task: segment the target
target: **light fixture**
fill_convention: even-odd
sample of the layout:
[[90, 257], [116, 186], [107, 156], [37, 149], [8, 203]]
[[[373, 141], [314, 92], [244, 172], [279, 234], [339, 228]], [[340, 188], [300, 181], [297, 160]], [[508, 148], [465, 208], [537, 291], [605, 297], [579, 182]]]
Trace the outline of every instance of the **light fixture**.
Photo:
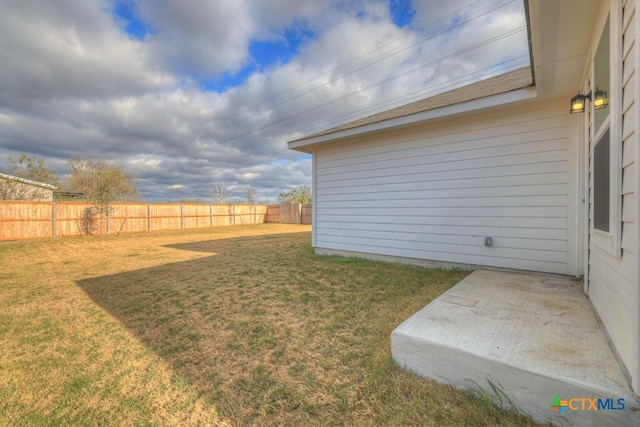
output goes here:
[[[592, 101], [592, 93], [591, 92], [583, 95], [579, 93], [571, 99], [570, 113], [581, 113], [585, 111], [586, 105], [587, 100]], [[608, 104], [607, 92], [597, 88], [593, 96], [593, 106], [595, 110], [606, 108]]]
[[607, 107], [608, 103], [607, 92], [599, 89], [600, 88], [596, 88], [593, 99], [593, 105], [595, 110], [601, 109]]
[[583, 95], [579, 93], [572, 98], [571, 101], [570, 114], [585, 112], [586, 100], [591, 100], [591, 91], [587, 94]]

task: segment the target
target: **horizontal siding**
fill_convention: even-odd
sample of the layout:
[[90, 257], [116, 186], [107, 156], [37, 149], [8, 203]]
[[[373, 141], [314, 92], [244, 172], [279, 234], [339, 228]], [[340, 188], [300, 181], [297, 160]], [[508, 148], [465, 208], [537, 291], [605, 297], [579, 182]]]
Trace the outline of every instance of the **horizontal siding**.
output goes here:
[[[332, 168], [340, 168], [347, 165], [357, 170], [375, 168], [377, 161], [386, 166], [389, 162], [396, 161], [407, 162], [411, 163], [414, 159], [423, 160], [427, 158], [434, 163], [443, 159], [450, 159], [452, 154], [456, 154], [455, 158], [459, 160], [498, 157], [504, 155], [528, 153], [552, 150], [557, 147], [556, 139], [562, 139], [566, 134], [566, 122], [565, 127], [561, 126], [553, 129], [540, 129], [535, 126], [522, 132], [514, 132], [501, 136], [495, 136], [485, 130], [482, 137], [467, 133], [466, 138], [476, 138], [471, 141], [460, 140], [461, 136], [438, 139], [438, 142], [428, 146], [420, 145], [422, 139], [409, 139], [406, 145], [400, 145], [397, 140], [393, 143], [382, 145], [375, 147], [363, 146], [361, 155], [357, 155], [352, 151], [341, 151], [327, 158], [323, 164], [318, 166], [321, 171], [330, 173]], [[554, 122], [554, 127], [561, 124]], [[434, 134], [433, 138], [441, 138]]]
[[[556, 194], [564, 188], [568, 188], [568, 172], [551, 173], [553, 172], [539, 173], [532, 172], [524, 175], [486, 176], [481, 180], [471, 174], [468, 178], [464, 179], [454, 174], [453, 179], [438, 179], [442, 175], [436, 175], [432, 181], [423, 181], [420, 175], [405, 177], [405, 179], [386, 183], [376, 182], [375, 184], [370, 181], [364, 180], [356, 182], [338, 181], [327, 183], [318, 179], [317, 190], [319, 194], [356, 194], [360, 192], [395, 192], [456, 189], [461, 190], [470, 190], [465, 194], [470, 197], [476, 190], [521, 187], [521, 191], [528, 192], [532, 186], [546, 186], [550, 184], [556, 184], [556, 188], [552, 194]], [[516, 172], [522, 172], [524, 168], [519, 168]]]
[[[364, 214], [356, 216], [354, 215], [323, 215], [318, 225], [330, 225], [343, 224], [343, 228], [349, 228], [353, 222], [365, 224], [371, 224], [371, 229], [375, 230], [379, 228], [374, 228], [376, 224], [387, 229], [394, 229], [395, 224], [422, 226], [427, 225], [470, 226], [498, 226], [534, 229], [558, 230], [562, 231], [567, 229], [567, 220], [563, 218], [533, 217], [525, 217], [517, 218], [508, 216], [496, 218], [492, 217], [464, 217], [442, 216], [438, 217], [434, 216], [428, 217], [421, 215], [408, 216], [396, 214], [397, 209], [387, 211], [387, 215], [380, 215]], [[414, 231], [420, 232], [420, 228]]]
[[636, 318], [635, 312], [637, 308], [636, 291], [625, 273], [634, 269], [634, 258], [626, 255], [620, 258], [614, 258], [608, 253], [597, 247], [592, 247], [590, 251], [590, 276], [589, 296], [610, 337], [627, 368], [632, 372], [635, 356], [634, 345], [637, 345], [636, 340], [632, 339], [632, 319]]
[[[420, 230], [421, 234], [427, 234], [457, 236], [492, 236], [495, 238], [522, 238], [534, 240], [538, 239], [549, 240], [566, 241], [568, 237], [566, 228], [542, 228], [510, 227], [504, 224], [488, 226], [466, 225], [457, 224], [453, 225], [442, 224], [436, 225], [420, 224]], [[362, 231], [367, 232], [371, 231], [371, 224], [364, 222], [360, 223], [350, 223], [349, 228], [341, 227], [336, 223], [330, 223], [325, 227], [317, 226], [316, 229], [322, 233], [329, 234], [333, 233], [338, 229], [340, 233], [348, 233], [354, 231]], [[398, 223], [394, 225], [392, 233], [408, 233], [415, 234], [415, 224], [406, 224]]]
[[623, 224], [622, 243], [621, 241], [623, 251], [628, 255], [636, 253], [637, 249], [637, 224], [633, 222], [626, 222]]
[[418, 132], [398, 131], [384, 139], [375, 139], [367, 138], [364, 142], [334, 146], [319, 166], [319, 170], [325, 167], [351, 165], [379, 160], [390, 160], [398, 158], [409, 158], [419, 155], [431, 155], [441, 153], [462, 153], [472, 150], [482, 150], [495, 147], [514, 146], [531, 141], [545, 141], [566, 135], [566, 118], [555, 115], [551, 111], [539, 110], [531, 112], [531, 117], [526, 117], [519, 114], [507, 115], [493, 120], [494, 126], [476, 118], [469, 118], [470, 123], [459, 123], [454, 129], [440, 124], [440, 128], [429, 128], [429, 137], [433, 139], [432, 143], [425, 147], [423, 135]]
[[[485, 187], [469, 186], [461, 188], [453, 188], [449, 186], [444, 189], [440, 189], [414, 188], [410, 186], [401, 191], [396, 191], [392, 189], [381, 190], [379, 186], [372, 186], [368, 189], [359, 188], [357, 193], [337, 190], [324, 190], [321, 194], [316, 194], [317, 200], [322, 203], [333, 201], [383, 201], [412, 199], [418, 197], [429, 199], [450, 199], [452, 204], [457, 200], [462, 202], [466, 200], [484, 200], [488, 199], [499, 200], [504, 198], [518, 200], [525, 198], [533, 198], [537, 200], [537, 196], [542, 196], [542, 200], [546, 202], [546, 197], [566, 196], [568, 192], [567, 184], [543, 184], [529, 183], [520, 185], [509, 185]], [[562, 175], [562, 179], [566, 181], [566, 176]], [[474, 189], [471, 196], [469, 189]]]
[[[637, 195], [639, 180], [636, 161], [638, 146], [637, 91], [638, 79], [636, 67], [637, 43], [635, 38], [636, 18], [635, 1], [625, 3], [622, 20], [623, 37], [622, 52], [623, 59], [621, 108], [622, 112], [622, 124], [621, 141], [614, 141], [614, 148], [622, 151], [621, 169], [613, 172], [622, 174], [622, 184], [616, 197], [621, 197], [622, 207], [620, 217], [612, 220], [620, 221], [621, 231], [621, 253], [619, 257], [599, 247], [596, 239], [591, 239], [589, 250], [589, 295], [634, 383], [638, 383], [638, 291], [637, 275], [638, 263], [637, 244]], [[590, 190], [591, 199], [594, 193]]]
[[[442, 243], [447, 244], [483, 247], [484, 235], [479, 235], [445, 234], [441, 232], [439, 233], [425, 233], [423, 229], [419, 234], [412, 231], [382, 231], [360, 230], [341, 230], [329, 229], [323, 231], [323, 236], [328, 240], [345, 240], [350, 238], [368, 240], [382, 240], [386, 242], [423, 242], [424, 236], [430, 234], [434, 236], [438, 239], [438, 244]], [[566, 251], [566, 242], [560, 239], [551, 239], [533, 238], [531, 235], [519, 238], [507, 237], [499, 237], [493, 236], [496, 245], [500, 247], [496, 252], [502, 249], [513, 249], [518, 250], [525, 246], [532, 250], [539, 251], [550, 251], [562, 252]], [[546, 259], [546, 254], [543, 253], [537, 258], [542, 259]]]
[[[364, 170], [354, 171], [350, 168], [341, 172], [323, 173], [323, 185], [330, 187], [332, 182], [342, 183], [347, 180], [351, 183], [357, 183], [364, 179], [368, 183], [386, 183], [392, 181], [402, 182], [412, 178], [411, 175], [419, 175], [419, 180], [426, 176], [431, 181], [487, 177], [494, 177], [535, 174], [541, 171], [548, 173], [563, 172], [567, 170], [566, 152], [566, 148], [539, 153], [526, 153], [508, 156], [490, 157], [463, 161], [455, 160], [429, 161], [416, 165], [392, 164], [388, 166]], [[556, 144], [564, 144], [561, 140]]]
[[625, 166], [623, 168], [622, 174], [623, 178], [622, 187], [622, 195], [630, 194], [635, 192], [637, 187], [637, 183], [634, 179], [637, 175], [637, 168], [636, 163], [632, 161]]
[[354, 249], [355, 245], [351, 242], [335, 242], [319, 239], [316, 247], [321, 248], [360, 252], [406, 258], [412, 258], [467, 265], [475, 265], [514, 269], [549, 272], [563, 274], [566, 267], [562, 260], [546, 261], [531, 259], [533, 251], [522, 251], [506, 250], [499, 252], [479, 254], [469, 253], [475, 251], [468, 251], [462, 252], [461, 246], [447, 245], [439, 245], [435, 250], [431, 251], [421, 246], [417, 248], [413, 245], [408, 244], [400, 245], [388, 245], [384, 242], [376, 241], [374, 246], [361, 242], [357, 243], [358, 250]]
[[[458, 198], [454, 197], [444, 198], [396, 198], [390, 199], [378, 197], [373, 197], [365, 199], [360, 199], [359, 207], [375, 209], [380, 207], [391, 208], [401, 204], [407, 207], [429, 207], [443, 205], [450, 207], [497, 207], [501, 206], [506, 207], [561, 207], [566, 208], [568, 202], [566, 195], [544, 195], [538, 196], [484, 197], [474, 197]], [[323, 208], [344, 207], [344, 200], [334, 200], [326, 196], [322, 198], [322, 204]]]
[[[630, 133], [626, 134], [623, 140], [623, 166], [625, 167], [630, 165], [634, 163], [636, 158], [636, 150], [637, 146], [635, 142], [636, 135], [634, 130], [632, 126], [628, 126], [625, 130], [629, 130]], [[635, 115], [635, 112], [632, 112], [631, 115]]]
[[[447, 262], [562, 273], [567, 273], [568, 247], [568, 187], [569, 183], [568, 122], [565, 101], [545, 104], [424, 125], [321, 148], [316, 154], [316, 247]], [[493, 245], [488, 247], [483, 244], [486, 236], [492, 237]]]

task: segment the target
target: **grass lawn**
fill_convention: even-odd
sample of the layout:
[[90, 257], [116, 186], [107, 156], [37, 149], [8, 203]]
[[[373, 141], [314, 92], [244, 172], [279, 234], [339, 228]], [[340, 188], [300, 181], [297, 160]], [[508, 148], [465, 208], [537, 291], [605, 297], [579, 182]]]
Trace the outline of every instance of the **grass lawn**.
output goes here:
[[530, 425], [527, 418], [506, 413], [469, 392], [462, 392], [409, 374], [391, 362], [390, 333], [402, 321], [463, 278], [465, 273], [315, 255], [310, 245], [310, 227], [266, 224], [193, 231], [0, 243], [0, 425], [384, 425]]

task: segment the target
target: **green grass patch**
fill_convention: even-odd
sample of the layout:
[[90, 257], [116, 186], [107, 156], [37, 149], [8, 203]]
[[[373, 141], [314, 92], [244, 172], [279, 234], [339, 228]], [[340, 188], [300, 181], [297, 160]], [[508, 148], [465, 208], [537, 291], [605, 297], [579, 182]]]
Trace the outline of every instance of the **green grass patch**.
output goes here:
[[[0, 243], [0, 349], [0, 425], [439, 425], [530, 425], [528, 417], [495, 407], [482, 393], [464, 392], [417, 377], [393, 364], [390, 353], [390, 333], [397, 325], [462, 279], [467, 273], [353, 259], [316, 256], [310, 245], [309, 227], [266, 224], [179, 232]], [[492, 389], [508, 403], [508, 397]]]

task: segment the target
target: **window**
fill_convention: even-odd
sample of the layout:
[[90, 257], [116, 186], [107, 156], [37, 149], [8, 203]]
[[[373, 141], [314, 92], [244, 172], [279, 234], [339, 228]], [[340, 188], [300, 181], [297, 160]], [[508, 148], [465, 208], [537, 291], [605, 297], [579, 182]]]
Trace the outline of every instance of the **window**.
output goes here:
[[[611, 160], [610, 151], [611, 147], [610, 134], [610, 108], [593, 109], [593, 170], [593, 228], [607, 233], [611, 232], [610, 221], [610, 204]], [[593, 79], [592, 94], [600, 90], [610, 93], [610, 28], [609, 17], [607, 17], [593, 60]]]
[[593, 217], [594, 228], [602, 231], [609, 232], [610, 226], [609, 210], [610, 202], [610, 132], [608, 128], [595, 145], [593, 155]]
[[[592, 96], [594, 96], [596, 91], [604, 91], [610, 94], [610, 31], [609, 18], [607, 17], [594, 59], [594, 86], [592, 90]], [[597, 134], [609, 115], [610, 109], [607, 105], [605, 108], [594, 110], [594, 134]]]

